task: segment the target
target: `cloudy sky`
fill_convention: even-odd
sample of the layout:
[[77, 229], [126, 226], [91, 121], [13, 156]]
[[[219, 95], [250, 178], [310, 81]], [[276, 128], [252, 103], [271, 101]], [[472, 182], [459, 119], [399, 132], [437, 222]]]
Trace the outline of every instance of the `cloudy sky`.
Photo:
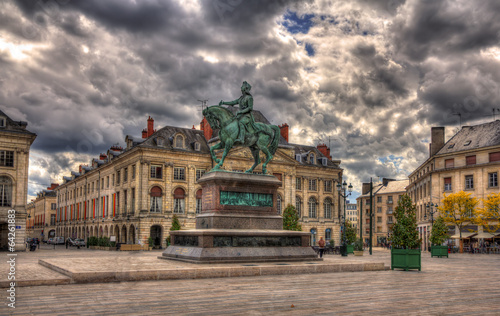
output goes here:
[[0, 108], [13, 119], [27, 121], [29, 130], [39, 134], [31, 150], [29, 191], [31, 195], [70, 172], [116, 143], [123, 145], [126, 134], [139, 136], [148, 116], [153, 116], [157, 127], [168, 125], [187, 127], [198, 125], [202, 118], [199, 100], [208, 99], [208, 105], [236, 98], [243, 79], [251, 83], [255, 109], [260, 110], [274, 124], [290, 124], [290, 142], [312, 145], [322, 143], [331, 144], [333, 159], [341, 159], [347, 180], [359, 190], [361, 182], [381, 176], [403, 178], [427, 158], [431, 126], [446, 126], [448, 138], [459, 127], [459, 112], [464, 126], [493, 120], [493, 109], [500, 108], [500, 2], [496, 0], [469, 1], [407, 0], [288, 1], [284, 0], [140, 0], [72, 0], [14, 1], [0, 1]]

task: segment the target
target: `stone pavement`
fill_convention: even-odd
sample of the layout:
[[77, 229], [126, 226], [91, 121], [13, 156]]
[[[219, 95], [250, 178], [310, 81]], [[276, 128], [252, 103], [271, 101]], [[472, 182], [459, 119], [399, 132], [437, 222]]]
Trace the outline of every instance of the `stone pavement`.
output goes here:
[[[122, 314], [145, 315], [173, 314], [188, 315], [310, 315], [324, 314], [373, 315], [500, 315], [500, 255], [451, 254], [449, 258], [431, 258], [427, 252], [422, 255], [422, 271], [377, 271], [358, 273], [333, 273], [202, 279], [190, 280], [171, 280], [85, 284], [73, 284], [58, 286], [19, 287], [16, 291], [16, 310], [9, 310], [3, 305], [0, 310], [1, 315], [115, 315]], [[352, 257], [329, 256], [331, 260], [349, 260], [390, 263], [389, 251], [376, 249], [372, 256]], [[85, 251], [89, 261], [93, 260], [97, 251], [91, 256], [91, 251]], [[124, 254], [117, 252], [115, 259], [118, 263]], [[146, 254], [153, 256], [160, 253], [151, 252]], [[100, 251], [99, 256], [109, 256]]]
[[[356, 257], [325, 256], [325, 261], [295, 262], [213, 264], [197, 264], [170, 260], [160, 259], [161, 251], [140, 252], [127, 252], [105, 251], [69, 248], [59, 246], [55, 251], [49, 245], [42, 245], [42, 249], [34, 252], [19, 253], [17, 259], [17, 271], [16, 280], [18, 286], [51, 285], [73, 283], [87, 283], [133, 281], [179, 279], [191, 279], [225, 277], [274, 275], [287, 274], [349, 272], [374, 271], [389, 269], [388, 265], [374, 258], [366, 258], [362, 260]], [[7, 275], [2, 275], [0, 279], [0, 287], [8, 287]], [[0, 268], [5, 263], [0, 263]]]

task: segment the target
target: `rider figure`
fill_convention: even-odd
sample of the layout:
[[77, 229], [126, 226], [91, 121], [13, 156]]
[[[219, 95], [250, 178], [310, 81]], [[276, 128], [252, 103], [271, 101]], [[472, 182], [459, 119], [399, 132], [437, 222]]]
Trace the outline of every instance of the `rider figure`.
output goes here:
[[245, 80], [241, 87], [242, 96], [237, 99], [233, 101], [225, 102], [221, 100], [219, 105], [228, 105], [233, 106], [237, 104], [239, 105], [239, 109], [236, 114], [236, 118], [238, 121], [239, 129], [239, 133], [238, 137], [234, 142], [240, 142], [242, 145], [245, 141], [246, 132], [257, 132], [258, 130], [255, 124], [254, 118], [252, 114], [253, 106], [253, 98], [250, 92], [251, 86]]

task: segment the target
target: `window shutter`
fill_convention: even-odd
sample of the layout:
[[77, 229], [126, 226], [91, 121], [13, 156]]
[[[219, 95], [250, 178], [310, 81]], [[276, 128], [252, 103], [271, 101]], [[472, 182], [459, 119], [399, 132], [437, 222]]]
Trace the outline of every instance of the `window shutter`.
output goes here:
[[445, 162], [445, 168], [453, 168], [454, 166], [454, 159], [446, 159]]
[[174, 194], [174, 198], [177, 199], [184, 199], [185, 197], [185, 193], [183, 189], [181, 188], [177, 188], [176, 190], [175, 188]]
[[151, 189], [151, 194], [150, 192], [151, 197], [161, 197], [162, 195], [162, 191], [160, 187], [156, 186]]
[[201, 199], [202, 197], [202, 189], [199, 189], [196, 193], [196, 199]]
[[444, 178], [444, 183], [447, 184], [451, 184], [451, 178]]
[[467, 156], [466, 159], [466, 165], [475, 165], [476, 163], [476, 156], [474, 155], [472, 156]]
[[489, 161], [491, 162], [500, 161], [500, 152], [496, 152], [494, 153], [490, 153], [489, 156]]

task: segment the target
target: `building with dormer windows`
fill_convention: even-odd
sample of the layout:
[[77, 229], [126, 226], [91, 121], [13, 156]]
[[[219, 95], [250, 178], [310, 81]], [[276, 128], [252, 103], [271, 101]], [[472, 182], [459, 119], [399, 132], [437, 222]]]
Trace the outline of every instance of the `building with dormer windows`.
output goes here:
[[[72, 172], [57, 189], [56, 235], [66, 237], [113, 236], [119, 243], [147, 243], [148, 237], [152, 238], [156, 247], [165, 247], [173, 215], [177, 215], [184, 229], [195, 229], [195, 217], [201, 210], [202, 190], [197, 180], [213, 167], [209, 149], [218, 142], [217, 130], [213, 131], [204, 118], [200, 125], [200, 130], [167, 126], [155, 131], [153, 118], [149, 118], [147, 128], [142, 131], [142, 139], [138, 140], [129, 135], [125, 137], [126, 148], [113, 146], [88, 166], [81, 166], [79, 172]], [[331, 160], [328, 147], [322, 144], [317, 147], [297, 145], [288, 142], [288, 124], [280, 125], [281, 133], [280, 145], [273, 159], [268, 166], [268, 172], [276, 176], [283, 183], [278, 190], [277, 210], [280, 214], [288, 204], [295, 205], [299, 212], [303, 230], [311, 233], [311, 244], [317, 244], [319, 237], [336, 240], [337, 245], [340, 237], [339, 214], [340, 200], [334, 185], [342, 179], [342, 170], [339, 166], [340, 162]], [[245, 171], [254, 163], [248, 148], [233, 148], [225, 161], [224, 168], [229, 171]], [[269, 123], [259, 111], [253, 111], [256, 122]], [[254, 172], [261, 170], [259, 165]]]

